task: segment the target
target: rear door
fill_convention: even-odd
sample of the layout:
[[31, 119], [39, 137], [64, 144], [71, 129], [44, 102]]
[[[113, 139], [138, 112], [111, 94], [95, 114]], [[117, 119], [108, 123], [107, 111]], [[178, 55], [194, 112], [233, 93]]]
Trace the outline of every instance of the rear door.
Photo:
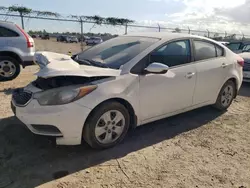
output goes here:
[[197, 73], [197, 78], [196, 87], [194, 95], [194, 105], [200, 104], [216, 100], [219, 91], [224, 83], [225, 79], [226, 79], [229, 72], [233, 65], [226, 59], [224, 49], [216, 44], [206, 40], [193, 40], [193, 45], [195, 62]]
[[22, 38], [20, 41], [20, 37], [19, 33], [16, 32], [6, 27], [2, 26], [0, 26], [0, 49], [5, 49], [9, 47], [21, 48], [21, 49], [23, 48], [23, 44], [25, 44], [25, 40], [24, 42], [22, 42]]

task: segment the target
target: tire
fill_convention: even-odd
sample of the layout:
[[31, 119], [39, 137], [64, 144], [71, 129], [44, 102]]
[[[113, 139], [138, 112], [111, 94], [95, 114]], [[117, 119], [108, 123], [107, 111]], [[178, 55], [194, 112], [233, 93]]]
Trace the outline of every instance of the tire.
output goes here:
[[[83, 138], [92, 148], [97, 149], [103, 149], [110, 148], [116, 145], [122, 141], [125, 137], [128, 131], [130, 122], [130, 117], [128, 112], [126, 108], [121, 104], [117, 102], [105, 102], [92, 112], [90, 116], [87, 120], [84, 127], [83, 132]], [[108, 120], [108, 116], [104, 116], [110, 114], [109, 118], [110, 116], [111, 121], [105, 121], [102, 117], [104, 117]], [[122, 117], [120, 122], [119, 120], [114, 124], [116, 118], [120, 119], [120, 117]], [[112, 114], [113, 116], [115, 112], [116, 114], [113, 120], [112, 119]], [[106, 138], [110, 137], [112, 141], [108, 142], [107, 140], [111, 140]], [[102, 134], [95, 133], [99, 130], [102, 130], [98, 132]]]
[[[15, 59], [9, 56], [2, 56], [4, 57], [0, 57], [0, 81], [9, 81], [15, 79], [20, 73], [20, 63], [22, 62], [19, 62]], [[12, 69], [13, 72], [10, 76], [10, 70], [9, 71], [6, 69], [10, 68], [9, 69]], [[5, 67], [9, 67], [7, 68]]]
[[[214, 105], [215, 108], [221, 111], [224, 111], [228, 109], [236, 95], [236, 86], [234, 82], [230, 80], [226, 82], [221, 89], [219, 95], [218, 95], [216, 103]], [[227, 91], [229, 92], [226, 92]], [[223, 102], [224, 101], [226, 102]]]

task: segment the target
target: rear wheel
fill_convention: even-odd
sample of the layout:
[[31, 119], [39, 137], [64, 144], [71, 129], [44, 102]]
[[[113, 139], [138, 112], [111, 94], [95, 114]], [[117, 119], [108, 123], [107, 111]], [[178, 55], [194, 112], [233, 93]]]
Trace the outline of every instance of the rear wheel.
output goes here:
[[219, 94], [216, 102], [214, 106], [218, 109], [222, 111], [226, 110], [231, 104], [236, 94], [236, 86], [234, 82], [230, 80], [226, 82], [221, 89], [221, 90]]
[[126, 135], [127, 131], [128, 131], [130, 119], [129, 114], [127, 110], [122, 104], [115, 102], [107, 102], [98, 107], [98, 109], [94, 110], [94, 111], [88, 119], [84, 127], [83, 133], [83, 137], [86, 142], [93, 148], [102, 149], [109, 148], [114, 146], [123, 140]]
[[3, 56], [5, 57], [0, 57], [0, 81], [9, 81], [14, 79], [19, 75], [20, 71], [20, 64], [17, 60], [13, 58], [8, 56]]

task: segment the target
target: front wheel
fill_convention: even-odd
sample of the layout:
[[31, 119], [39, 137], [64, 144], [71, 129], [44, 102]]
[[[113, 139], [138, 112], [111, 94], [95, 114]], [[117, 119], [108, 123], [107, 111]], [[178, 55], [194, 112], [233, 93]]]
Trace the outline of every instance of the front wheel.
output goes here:
[[5, 57], [0, 57], [0, 81], [9, 81], [14, 79], [19, 75], [20, 71], [20, 66], [19, 62], [15, 59], [11, 57], [7, 56], [3, 56]]
[[219, 94], [216, 102], [214, 106], [216, 108], [222, 111], [226, 110], [231, 104], [233, 100], [236, 95], [236, 86], [234, 82], [230, 80], [226, 82], [221, 89], [220, 93]]
[[92, 148], [101, 149], [109, 148], [114, 146], [123, 140], [127, 133], [129, 126], [130, 119], [129, 114], [126, 108], [121, 104], [117, 102], [107, 102], [100, 105], [97, 109], [96, 108], [88, 119], [84, 127], [83, 133], [83, 137], [84, 139]]

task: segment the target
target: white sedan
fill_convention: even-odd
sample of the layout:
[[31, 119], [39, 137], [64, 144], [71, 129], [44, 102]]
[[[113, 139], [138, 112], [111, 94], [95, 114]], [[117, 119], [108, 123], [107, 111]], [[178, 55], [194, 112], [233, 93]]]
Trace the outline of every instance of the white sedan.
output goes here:
[[83, 139], [93, 148], [109, 148], [121, 142], [127, 133], [129, 127], [136, 127], [154, 121], [198, 108], [208, 105], [212, 105], [219, 110], [226, 110], [230, 105], [240, 89], [243, 77], [242, 68], [244, 62], [242, 58], [235, 54], [218, 42], [202, 37], [184, 34], [164, 33], [141, 33], [137, 34], [116, 37], [86, 50], [71, 58], [65, 55], [48, 52], [39, 52], [35, 54], [36, 62], [40, 67], [40, 71], [35, 74], [39, 77], [27, 86], [14, 91], [12, 98], [12, 108], [17, 117], [35, 134], [52, 136], [56, 137], [57, 145], [80, 145]]

